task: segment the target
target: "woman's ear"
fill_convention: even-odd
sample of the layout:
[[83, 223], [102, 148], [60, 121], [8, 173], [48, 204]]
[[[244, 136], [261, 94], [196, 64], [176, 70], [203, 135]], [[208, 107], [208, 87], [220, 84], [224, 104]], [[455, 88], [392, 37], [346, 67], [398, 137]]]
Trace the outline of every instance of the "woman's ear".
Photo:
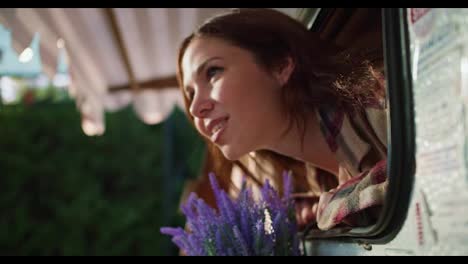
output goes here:
[[275, 72], [275, 76], [281, 86], [285, 85], [288, 82], [295, 67], [295, 63], [294, 62], [290, 56], [287, 56], [281, 63], [277, 68]]

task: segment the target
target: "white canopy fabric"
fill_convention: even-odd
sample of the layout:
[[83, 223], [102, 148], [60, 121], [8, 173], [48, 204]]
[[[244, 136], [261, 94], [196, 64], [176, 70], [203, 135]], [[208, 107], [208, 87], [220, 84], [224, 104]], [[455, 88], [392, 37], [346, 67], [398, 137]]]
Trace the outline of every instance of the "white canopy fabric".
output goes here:
[[[110, 20], [108, 10], [96, 8], [44, 8], [40, 9], [24, 8], [2, 8], [0, 12], [0, 23], [11, 31], [13, 48], [19, 53], [30, 45], [35, 33], [40, 33], [40, 50], [44, 73], [51, 79], [55, 76], [59, 46], [64, 44], [67, 52], [72, 83], [69, 89], [71, 95], [75, 98], [83, 118], [83, 130], [88, 134], [102, 134], [104, 130], [104, 111], [115, 111], [131, 103], [142, 121], [149, 124], [155, 124], [164, 120], [176, 104], [182, 105], [182, 98], [177, 89], [143, 89], [134, 92], [130, 89], [122, 89], [111, 93], [109, 88], [128, 85], [132, 82], [125, 61]], [[210, 8], [112, 8], [111, 11], [114, 15], [135, 81], [139, 83], [157, 79], [162, 79], [175, 76], [177, 50], [181, 41], [206, 19], [216, 14], [228, 11], [228, 9]], [[277, 8], [293, 17], [297, 16], [298, 8]]]

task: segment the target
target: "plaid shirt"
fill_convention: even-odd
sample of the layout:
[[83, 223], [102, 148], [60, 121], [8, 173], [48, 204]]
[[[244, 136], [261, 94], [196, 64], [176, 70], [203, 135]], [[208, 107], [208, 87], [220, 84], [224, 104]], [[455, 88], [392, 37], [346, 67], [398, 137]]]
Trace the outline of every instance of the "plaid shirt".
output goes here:
[[[320, 195], [317, 216], [318, 229], [327, 230], [336, 226], [362, 226], [369, 225], [377, 215], [375, 209], [383, 204], [388, 183], [386, 166], [387, 150], [386, 110], [382, 103], [378, 107], [374, 104], [360, 113], [346, 113], [338, 109], [320, 108], [317, 112], [322, 131], [330, 148], [335, 154], [339, 164], [338, 186], [330, 186], [330, 175], [322, 176], [324, 172], [316, 169], [314, 173], [315, 189]], [[312, 165], [307, 168], [313, 169]]]

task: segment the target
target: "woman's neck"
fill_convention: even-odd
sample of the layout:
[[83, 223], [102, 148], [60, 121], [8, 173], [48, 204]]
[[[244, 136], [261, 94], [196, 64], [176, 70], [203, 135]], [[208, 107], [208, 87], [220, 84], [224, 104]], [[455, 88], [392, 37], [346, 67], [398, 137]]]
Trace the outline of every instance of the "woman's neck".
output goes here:
[[301, 132], [295, 124], [285, 135], [283, 135], [272, 143], [269, 149], [276, 152], [298, 160], [310, 163], [315, 166], [338, 176], [338, 162], [334, 153], [330, 149], [321, 130], [318, 118], [314, 109], [307, 116], [305, 127], [304, 139], [302, 140]]

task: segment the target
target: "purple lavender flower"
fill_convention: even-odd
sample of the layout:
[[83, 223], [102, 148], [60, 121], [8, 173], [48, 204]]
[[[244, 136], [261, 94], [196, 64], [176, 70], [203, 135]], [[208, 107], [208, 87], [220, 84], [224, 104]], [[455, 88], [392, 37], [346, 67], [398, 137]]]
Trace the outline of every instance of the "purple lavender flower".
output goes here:
[[242, 187], [237, 199], [230, 198], [226, 192], [220, 188], [213, 173], [209, 174], [210, 181], [216, 200], [218, 211], [210, 207], [193, 193], [182, 207], [182, 211], [187, 218], [187, 229], [165, 227], [161, 228], [161, 233], [172, 236], [172, 241], [183, 251], [188, 255], [300, 255], [296, 221], [294, 213], [294, 204], [291, 198], [292, 186], [290, 173], [283, 172], [284, 190], [282, 199], [278, 193], [267, 181], [261, 190], [262, 198], [257, 202], [253, 199], [252, 190], [246, 186], [245, 176], [242, 183]]
[[236, 244], [239, 249], [239, 252], [241, 256], [250, 256], [248, 246], [242, 235], [239, 230], [237, 226], [233, 226], [233, 228], [232, 228]]

